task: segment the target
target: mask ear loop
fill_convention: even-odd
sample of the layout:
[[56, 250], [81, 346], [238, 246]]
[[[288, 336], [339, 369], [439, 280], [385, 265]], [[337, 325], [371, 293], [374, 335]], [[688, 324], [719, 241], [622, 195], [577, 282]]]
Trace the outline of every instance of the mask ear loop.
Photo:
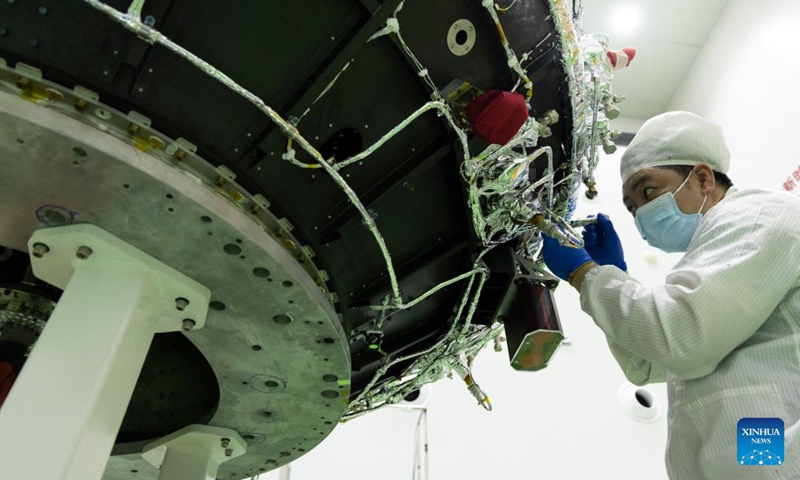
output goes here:
[[[674, 193], [673, 191], [673, 196], [675, 195], [686, 185], [690, 178], [693, 172], [693, 169], [692, 172], [688, 175], [684, 181]], [[697, 211], [698, 214], [702, 212], [704, 206], [707, 200], [708, 196], [706, 195], [704, 199], [698, 212]]]
[[686, 178], [684, 181], [674, 193], [673, 191], [673, 195], [675, 195], [686, 185], [690, 178], [693, 172], [693, 170]]
[[702, 211], [705, 204], [707, 200], [708, 196], [706, 195], [704, 198], [704, 199], [698, 212], [697, 212], [699, 215]]

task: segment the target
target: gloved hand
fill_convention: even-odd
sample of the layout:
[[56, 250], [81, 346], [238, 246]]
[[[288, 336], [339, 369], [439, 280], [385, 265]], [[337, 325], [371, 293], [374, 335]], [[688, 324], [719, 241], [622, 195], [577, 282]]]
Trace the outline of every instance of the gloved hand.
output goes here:
[[623, 249], [618, 235], [615, 230], [609, 217], [603, 213], [599, 213], [597, 217], [597, 223], [588, 225], [584, 227], [583, 238], [585, 244], [584, 248], [595, 262], [600, 265], [612, 265], [616, 266], [622, 270], [627, 272], [627, 267], [624, 257]]
[[543, 241], [543, 258], [547, 266], [555, 275], [564, 280], [568, 281], [571, 274], [585, 264], [593, 260], [585, 249], [577, 249], [563, 246], [556, 240], [546, 235], [542, 235]]

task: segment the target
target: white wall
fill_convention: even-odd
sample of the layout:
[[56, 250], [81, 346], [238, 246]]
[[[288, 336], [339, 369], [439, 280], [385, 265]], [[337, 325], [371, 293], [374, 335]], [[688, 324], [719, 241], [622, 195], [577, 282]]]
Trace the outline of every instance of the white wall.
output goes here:
[[[800, 29], [800, 3], [796, 0], [729, 0], [709, 38], [670, 104], [669, 110], [690, 110], [723, 125], [733, 155], [731, 177], [736, 184], [761, 188], [782, 189], [784, 182], [800, 167], [800, 153], [796, 147], [800, 125], [800, 91], [796, 85], [800, 76], [800, 52], [797, 34]], [[800, 193], [800, 181], [796, 181], [795, 193]]]
[[[509, 368], [507, 352], [495, 353], [490, 347], [479, 356], [473, 371], [477, 382], [487, 391], [495, 407], [492, 413], [482, 411], [459, 380], [446, 380], [435, 384], [429, 404], [431, 479], [476, 480], [526, 477], [556, 480], [645, 478], [649, 480], [667, 479], [663, 460], [666, 437], [666, 394], [664, 385], [648, 386], [661, 410], [661, 415], [655, 424], [639, 424], [623, 411], [618, 399], [618, 390], [626, 381], [606, 346], [604, 335], [580, 309], [577, 292], [565, 283], [555, 292], [562, 323], [572, 345], [562, 347], [548, 369], [537, 373], [518, 373]], [[392, 409], [377, 412], [338, 427], [322, 445], [292, 465], [292, 479], [407, 480], [411, 478], [416, 414]], [[581, 194], [578, 216], [600, 211], [611, 215], [624, 241], [630, 272], [645, 283], [660, 283], [676, 257], [653, 251], [640, 239], [632, 220], [622, 205], [618, 170], [619, 154], [602, 159], [597, 174], [600, 197], [590, 202]], [[277, 478], [277, 474], [262, 475], [263, 480]], [[647, 263], [646, 254], [656, 263]]]

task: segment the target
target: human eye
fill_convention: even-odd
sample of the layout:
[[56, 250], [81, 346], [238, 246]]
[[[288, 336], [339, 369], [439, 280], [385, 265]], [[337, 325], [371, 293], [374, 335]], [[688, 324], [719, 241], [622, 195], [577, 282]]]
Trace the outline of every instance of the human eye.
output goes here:
[[655, 189], [654, 187], [648, 187], [643, 190], [643, 195], [645, 199], [649, 199], [649, 197]]

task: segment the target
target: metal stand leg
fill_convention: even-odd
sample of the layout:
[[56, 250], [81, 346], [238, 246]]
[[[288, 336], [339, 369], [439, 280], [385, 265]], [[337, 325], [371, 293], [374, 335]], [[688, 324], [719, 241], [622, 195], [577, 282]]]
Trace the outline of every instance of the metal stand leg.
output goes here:
[[62, 289], [64, 293], [0, 412], [0, 462], [3, 478], [55, 480], [92, 480], [101, 478], [153, 336], [157, 332], [177, 331], [185, 326], [203, 327], [210, 293], [206, 288], [97, 227], [88, 224], [36, 231], [29, 244], [34, 275]]
[[151, 444], [144, 447], [142, 455], [144, 459], [160, 469], [159, 480], [215, 480], [220, 465], [225, 462], [244, 454], [246, 450], [246, 443], [235, 431], [221, 428], [197, 425], [192, 425]]

